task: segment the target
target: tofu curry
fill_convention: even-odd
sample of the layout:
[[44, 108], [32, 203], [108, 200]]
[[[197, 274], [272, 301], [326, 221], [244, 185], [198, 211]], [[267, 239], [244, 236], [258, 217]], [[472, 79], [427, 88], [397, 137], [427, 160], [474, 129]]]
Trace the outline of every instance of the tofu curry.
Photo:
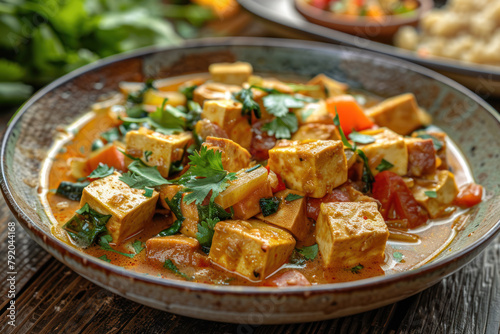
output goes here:
[[215, 63], [208, 68], [210, 73], [142, 82], [121, 82], [118, 92], [93, 105], [92, 111], [62, 133], [45, 164], [42, 179], [45, 189], [41, 194], [47, 211], [54, 221], [53, 234], [63, 241], [96, 258], [147, 275], [221, 285], [303, 286], [356, 280], [416, 268], [442, 251], [454, 236], [460, 219], [468, 208], [482, 201], [482, 187], [475, 184], [458, 150], [442, 131], [430, 125], [431, 118], [418, 104], [414, 95], [409, 93], [384, 100], [368, 93], [354, 91], [348, 85], [321, 74], [306, 82], [254, 75], [251, 63]]

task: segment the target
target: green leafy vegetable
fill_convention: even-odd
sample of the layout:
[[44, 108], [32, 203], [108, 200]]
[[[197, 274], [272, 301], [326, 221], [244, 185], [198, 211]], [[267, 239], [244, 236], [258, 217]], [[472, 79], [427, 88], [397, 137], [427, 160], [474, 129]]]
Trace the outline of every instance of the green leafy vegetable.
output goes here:
[[154, 189], [150, 188], [145, 187], [147, 188], [145, 188], [144, 196], [148, 198], [151, 198], [152, 197], [154, 193]]
[[261, 118], [261, 112], [259, 104], [253, 99], [253, 93], [250, 86], [250, 88], [244, 88], [238, 92], [233, 94], [233, 97], [242, 104], [242, 115], [246, 115], [251, 116], [252, 112], [253, 112], [256, 118]]
[[98, 179], [106, 177], [111, 175], [115, 172], [115, 168], [113, 167], [109, 167], [109, 166], [105, 164], [99, 163], [98, 167], [93, 171], [89, 174], [88, 178], [91, 179]]
[[59, 185], [56, 191], [57, 194], [67, 198], [74, 201], [80, 201], [81, 197], [82, 197], [83, 189], [91, 183], [87, 182], [80, 182], [74, 183], [66, 181], [62, 181]]
[[282, 117], [288, 114], [290, 108], [300, 108], [304, 107], [304, 101], [291, 95], [283, 94], [272, 94], [264, 97], [263, 100], [264, 105], [267, 111], [277, 117]]
[[214, 233], [214, 229], [216, 224], [220, 221], [217, 217], [216, 219], [207, 219], [203, 221], [201, 221], [198, 225], [198, 231], [196, 234], [196, 238], [199, 242], [202, 247], [206, 247], [208, 248], [211, 246]]
[[437, 198], [437, 194], [436, 191], [425, 191], [424, 194], [430, 198]]
[[193, 86], [184, 87], [180, 89], [180, 92], [185, 96], [187, 100], [193, 100], [193, 98], [194, 90], [199, 86], [195, 85], [191, 85]]
[[134, 247], [135, 254], [139, 254], [145, 247], [144, 243], [139, 240], [135, 240], [132, 244], [133, 249]]
[[116, 250], [112, 248], [109, 244], [112, 240], [112, 239], [111, 235], [107, 234], [102, 236], [101, 236], [99, 240], [99, 246], [104, 250], [113, 252], [127, 257], [132, 258], [136, 255], [134, 254], [124, 253]]
[[201, 205], [197, 205], [199, 220], [202, 221], [210, 219], [219, 219], [220, 221], [230, 219], [232, 218], [232, 214], [223, 209], [221, 206], [215, 203], [209, 203], [209, 204], [205, 206]]
[[297, 194], [289, 193], [285, 198], [286, 201], [289, 202], [299, 199], [303, 198], [303, 196]]
[[120, 140], [122, 136], [118, 128], [111, 128], [111, 129], [101, 134], [101, 137], [106, 140], [107, 143], [112, 143], [112, 142]]
[[298, 130], [298, 121], [295, 114], [289, 113], [282, 117], [277, 117], [270, 122], [263, 125], [262, 129], [267, 131], [270, 136], [274, 135], [277, 139], [287, 139], [291, 138], [291, 134]]
[[380, 172], [391, 169], [394, 165], [386, 160], [384, 159], [382, 159], [381, 163], [376, 167], [376, 171], [377, 170]]
[[100, 259], [106, 262], [110, 263], [111, 262], [110, 258], [109, 260], [106, 255], [102, 255], [101, 257], [97, 257]]
[[184, 197], [184, 201], [188, 204], [192, 203], [201, 204], [207, 196], [211, 193], [210, 202], [213, 202], [216, 197], [229, 186], [229, 182], [236, 179], [236, 173], [230, 173], [224, 170], [222, 164], [221, 151], [207, 150], [207, 147], [202, 146], [199, 152], [196, 151], [188, 157], [190, 161], [189, 163], [190, 167], [186, 173], [178, 180], [178, 184], [183, 184], [186, 188], [185, 190], [188, 194]]
[[313, 244], [315, 245], [300, 248], [296, 248], [296, 251], [302, 255], [306, 260], [313, 260], [317, 257], [319, 249], [317, 244]]
[[353, 130], [349, 135], [349, 139], [350, 139], [354, 142], [360, 144], [368, 144], [372, 143], [376, 141], [374, 137], [372, 136], [361, 134]]
[[334, 124], [338, 129], [341, 136], [341, 139], [345, 147], [346, 147], [356, 153], [363, 161], [363, 169], [362, 180], [364, 183], [363, 191], [366, 193], [371, 191], [373, 182], [375, 181], [374, 177], [369, 166], [369, 162], [367, 157], [363, 151], [357, 148], [354, 143], [354, 147], [347, 139], [340, 125], [339, 117], [337, 111], [333, 121]]
[[198, 225], [198, 232], [196, 233], [196, 237], [205, 252], [208, 253], [212, 242], [214, 231], [215, 226], [219, 221], [226, 220], [232, 218], [233, 214], [226, 211], [219, 205], [215, 203], [209, 203], [207, 206], [197, 205], [198, 214], [200, 223]]
[[175, 274], [187, 280], [191, 280], [192, 278], [181, 272], [170, 259], [167, 259], [164, 264], [164, 268], [166, 268]]
[[171, 183], [169, 181], [162, 177], [156, 166], [149, 166], [145, 165], [142, 161], [135, 160], [128, 166], [129, 171], [119, 177], [119, 181], [120, 180], [128, 185], [129, 187], [138, 189], [153, 188], [162, 185]]
[[101, 148], [105, 145], [101, 139], [95, 139], [97, 140], [93, 141], [91, 148], [91, 151], [95, 151]]
[[175, 215], [176, 219], [172, 225], [172, 226], [162, 231], [157, 235], [162, 236], [166, 236], [173, 235], [179, 232], [182, 226], [182, 224], [185, 218], [184, 217], [181, 210], [181, 204], [183, 193], [180, 191], [176, 193], [172, 199], [164, 198], [171, 211]]
[[358, 265], [350, 269], [350, 271], [354, 274], [359, 274], [360, 272], [364, 267], [363, 265], [359, 264]]
[[170, 227], [166, 229], [161, 231], [158, 235], [163, 237], [177, 234], [180, 230], [182, 226], [183, 220], [177, 219]]
[[280, 203], [280, 199], [279, 199], [275, 197], [272, 197], [268, 198], [261, 198], [259, 201], [260, 206], [263, 216], [268, 216], [277, 212], [279, 208]]
[[139, 104], [143, 103], [144, 94], [149, 90], [152, 89], [156, 89], [154, 86], [154, 81], [153, 79], [149, 79], [147, 80], [146, 80], [143, 86], [140, 90], [131, 92], [127, 97], [127, 101], [137, 104]]
[[85, 248], [91, 245], [99, 233], [106, 231], [106, 224], [112, 216], [110, 215], [104, 215], [99, 213], [94, 210], [87, 203], [80, 209], [76, 211], [76, 213], [63, 227], [71, 238], [80, 246]]
[[155, 127], [158, 132], [169, 134], [173, 131], [178, 131], [182, 132], [186, 127], [186, 114], [178, 109], [172, 106], [167, 104], [167, 99], [165, 99], [161, 107], [158, 107], [155, 112], [149, 114], [150, 119], [149, 123]]
[[402, 253], [398, 252], [394, 252], [393, 255], [394, 260], [397, 262], [401, 262], [403, 259], [404, 255]]
[[152, 154], [154, 152], [150, 151], [144, 151], [144, 157], [146, 162], [149, 162], [149, 158]]

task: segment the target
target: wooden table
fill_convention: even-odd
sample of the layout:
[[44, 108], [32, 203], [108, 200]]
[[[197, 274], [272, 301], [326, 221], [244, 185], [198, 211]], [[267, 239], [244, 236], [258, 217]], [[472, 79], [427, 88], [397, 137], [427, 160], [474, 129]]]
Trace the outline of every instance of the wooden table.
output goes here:
[[[130, 333], [303, 333], [329, 332], [350, 333], [489, 333], [500, 333], [500, 237], [471, 263], [458, 272], [446, 278], [434, 286], [412, 297], [385, 307], [353, 316], [321, 322], [270, 326], [256, 326], [218, 323], [179, 316], [156, 310], [128, 300], [99, 287], [75, 273], [55, 259], [29, 238], [20, 225], [16, 223], [16, 270], [17, 309], [16, 328], [8, 325], [7, 270], [7, 222], [16, 221], [1, 197], [0, 204], [0, 282], [1, 310], [0, 333], [113, 333], [117, 332]], [[4, 111], [0, 116], [0, 129], [2, 133], [13, 111]], [[489, 101], [499, 110], [500, 101]]]

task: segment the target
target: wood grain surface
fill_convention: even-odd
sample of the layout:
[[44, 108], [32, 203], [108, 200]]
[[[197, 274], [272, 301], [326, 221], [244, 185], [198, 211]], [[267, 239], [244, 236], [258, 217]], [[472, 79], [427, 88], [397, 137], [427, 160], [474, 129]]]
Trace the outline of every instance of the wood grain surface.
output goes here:
[[[0, 333], [194, 333], [325, 333], [442, 333], [495, 334], [500, 333], [500, 237], [471, 263], [458, 272], [444, 279], [434, 286], [410, 298], [382, 308], [356, 315], [327, 321], [288, 325], [258, 326], [219, 323], [200, 320], [179, 316], [156, 310], [125, 299], [97, 286], [78, 275], [56, 260], [28, 237], [20, 225], [16, 222], [16, 327], [8, 325], [7, 242], [7, 223], [15, 220], [1, 197], [0, 202], [0, 302], [1, 308]], [[3, 131], [13, 111], [0, 113], [0, 130]], [[500, 101], [490, 101], [499, 111]]]

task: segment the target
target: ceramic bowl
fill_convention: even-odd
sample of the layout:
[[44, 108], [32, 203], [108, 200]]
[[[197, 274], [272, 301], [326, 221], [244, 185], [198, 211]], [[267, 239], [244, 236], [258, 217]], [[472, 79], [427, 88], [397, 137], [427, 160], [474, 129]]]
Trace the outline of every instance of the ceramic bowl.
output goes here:
[[[358, 313], [396, 302], [429, 287], [466, 264], [481, 252], [500, 230], [500, 176], [498, 172], [500, 145], [500, 122], [496, 111], [467, 89], [440, 75], [418, 66], [389, 57], [354, 49], [308, 42], [245, 38], [241, 39], [195, 41], [180, 47], [141, 50], [137, 52], [107, 59], [73, 72], [45, 87], [27, 102], [14, 117], [4, 135], [1, 148], [1, 189], [10, 208], [31, 237], [56, 258], [87, 279], [115, 293], [140, 303], [177, 314], [217, 321], [258, 324], [268, 324], [315, 321]], [[459, 146], [469, 162], [476, 181], [486, 187], [486, 198], [481, 204], [473, 208], [464, 228], [446, 250], [429, 263], [418, 269], [402, 273], [346, 283], [287, 288], [218, 286], [163, 279], [131, 272], [84, 254], [55, 238], [50, 232], [51, 223], [42, 208], [38, 194], [40, 166], [60, 127], [70, 124], [83, 114], [99, 97], [118, 90], [119, 81], [136, 81], [151, 77], [166, 77], [206, 71], [210, 63], [230, 62], [238, 60], [252, 63], [256, 72], [284, 75], [297, 75], [308, 78], [322, 72], [356, 88], [367, 90], [386, 97], [413, 91], [421, 105], [433, 115], [436, 124], [446, 131]]]
[[397, 32], [400, 27], [408, 25], [416, 27], [421, 17], [433, 7], [433, 0], [420, 0], [420, 5], [411, 16], [401, 15], [391, 15], [385, 16], [380, 19], [376, 19], [369, 17], [341, 15], [317, 8], [311, 5], [308, 0], [294, 0], [296, 8], [306, 19], [316, 24], [354, 35], [376, 40], [385, 40], [390, 41], [392, 36]]

